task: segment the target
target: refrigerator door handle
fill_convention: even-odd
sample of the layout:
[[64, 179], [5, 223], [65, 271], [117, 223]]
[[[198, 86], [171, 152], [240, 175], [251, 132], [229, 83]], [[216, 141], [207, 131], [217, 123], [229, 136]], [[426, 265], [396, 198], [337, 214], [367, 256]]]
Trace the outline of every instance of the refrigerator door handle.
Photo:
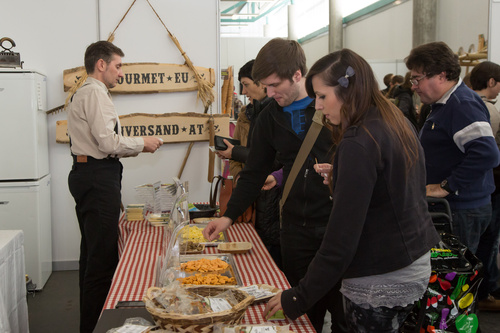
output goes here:
[[0, 201], [0, 205], [7, 205], [9, 202], [10, 201]]

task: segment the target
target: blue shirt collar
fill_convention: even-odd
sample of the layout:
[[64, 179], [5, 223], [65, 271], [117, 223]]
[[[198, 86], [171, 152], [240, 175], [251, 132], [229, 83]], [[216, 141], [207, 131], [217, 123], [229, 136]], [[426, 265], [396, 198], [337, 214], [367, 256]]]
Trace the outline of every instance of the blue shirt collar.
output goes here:
[[283, 107], [284, 111], [289, 112], [295, 111], [298, 110], [306, 109], [307, 107], [313, 100], [311, 97], [308, 96], [300, 100], [297, 100], [291, 103], [290, 105]]

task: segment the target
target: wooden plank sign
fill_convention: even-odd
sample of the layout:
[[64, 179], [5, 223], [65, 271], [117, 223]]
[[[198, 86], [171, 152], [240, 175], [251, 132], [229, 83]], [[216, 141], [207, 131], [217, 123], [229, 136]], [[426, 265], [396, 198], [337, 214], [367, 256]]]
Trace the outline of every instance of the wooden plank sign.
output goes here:
[[[154, 93], [165, 92], [196, 91], [198, 87], [193, 71], [186, 65], [153, 63], [124, 63], [122, 67], [124, 76], [119, 82], [117, 86], [109, 90], [113, 93], [129, 94], [138, 93]], [[64, 90], [66, 92], [77, 83], [79, 79], [85, 72], [84, 66], [71, 69], [64, 70], [63, 74]], [[200, 75], [202, 77], [211, 83], [215, 85], [215, 79], [214, 70], [211, 68], [195, 67]]]
[[[155, 136], [163, 139], [165, 143], [205, 141], [209, 141], [209, 136], [208, 121], [211, 115], [196, 113], [177, 113], [155, 114], [137, 113], [133, 114], [119, 116], [123, 135], [128, 137], [149, 136]], [[226, 115], [214, 114], [215, 134], [227, 137], [229, 136], [229, 115], [225, 114]], [[69, 139], [67, 129], [67, 120], [56, 121], [56, 142], [61, 143], [69, 143]]]

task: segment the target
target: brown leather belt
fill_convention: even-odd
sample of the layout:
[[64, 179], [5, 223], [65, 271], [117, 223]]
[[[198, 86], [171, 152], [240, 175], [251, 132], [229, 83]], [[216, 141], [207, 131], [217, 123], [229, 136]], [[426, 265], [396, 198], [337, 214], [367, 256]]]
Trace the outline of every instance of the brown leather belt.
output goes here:
[[88, 157], [89, 156], [83, 155], [80, 155], [76, 156], [76, 162], [81, 163], [87, 163]]

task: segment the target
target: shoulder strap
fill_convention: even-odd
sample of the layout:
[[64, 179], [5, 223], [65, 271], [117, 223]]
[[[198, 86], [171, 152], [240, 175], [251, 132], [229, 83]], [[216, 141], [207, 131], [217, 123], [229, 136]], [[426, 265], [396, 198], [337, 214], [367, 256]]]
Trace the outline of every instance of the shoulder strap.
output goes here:
[[[212, 208], [216, 207], [218, 191], [219, 191], [219, 185], [222, 180], [223, 186], [225, 181], [224, 177], [220, 176], [214, 176], [211, 183], [210, 189], [210, 193], [209, 204], [211, 208]], [[213, 185], [215, 179], [215, 189], [213, 189]]]
[[315, 114], [314, 114], [312, 123], [300, 148], [293, 165], [284, 187], [283, 193], [280, 202], [280, 214], [289, 194], [292, 186], [298, 174], [311, 150], [323, 126], [321, 119], [321, 111], [316, 110]]

